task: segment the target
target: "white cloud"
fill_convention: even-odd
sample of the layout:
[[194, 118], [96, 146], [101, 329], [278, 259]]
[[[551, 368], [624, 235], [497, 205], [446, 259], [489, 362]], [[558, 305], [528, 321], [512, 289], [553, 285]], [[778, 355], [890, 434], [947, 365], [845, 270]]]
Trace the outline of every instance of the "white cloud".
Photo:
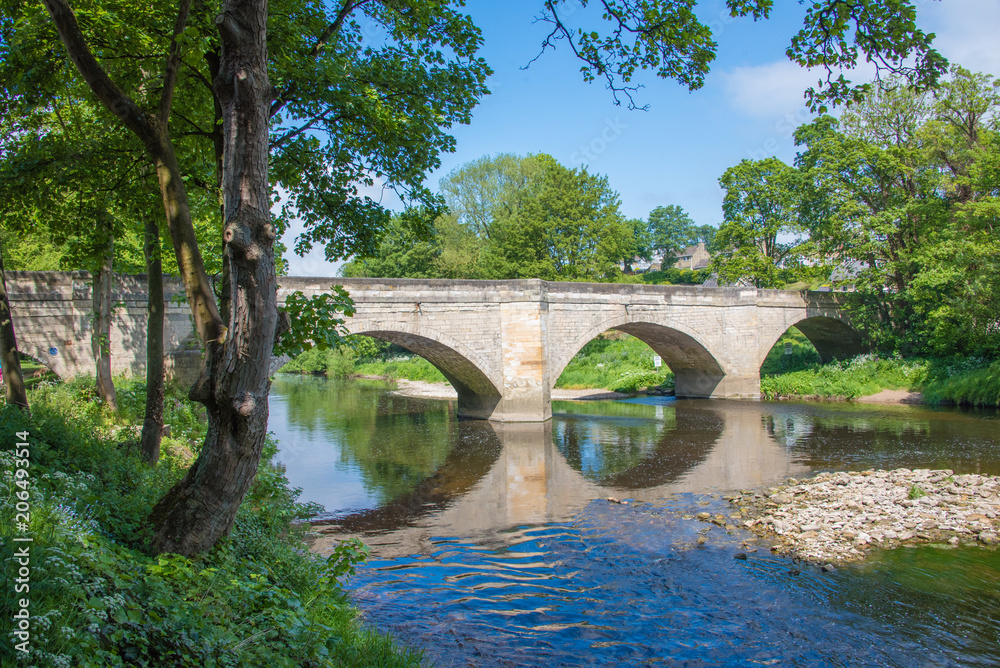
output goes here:
[[959, 64], [971, 70], [1000, 76], [1000, 51], [997, 47], [996, 31], [1000, 21], [1000, 4], [994, 0], [918, 0], [917, 5], [919, 25], [926, 31], [936, 33], [935, 47], [953, 63]]
[[723, 73], [722, 78], [730, 103], [733, 108], [753, 116], [773, 117], [795, 112], [804, 107], [803, 93], [808, 87], [817, 83], [817, 75], [787, 60], [783, 60], [762, 65], [738, 67]]
[[[731, 107], [748, 115], [776, 119], [791, 116], [804, 118], [808, 116], [804, 93], [809, 87], [816, 87], [820, 80], [826, 78], [827, 72], [821, 68], [805, 69], [787, 59], [761, 65], [739, 67], [722, 74]], [[847, 78], [854, 82], [870, 81], [874, 77], [875, 69], [871, 64], [861, 63], [857, 68], [844, 73]]]
[[[936, 35], [934, 46], [951, 61], [972, 70], [1000, 76], [1000, 51], [997, 47], [996, 29], [1000, 24], [1000, 4], [995, 0], [916, 0], [918, 21], [921, 28]], [[801, 116], [805, 108], [803, 93], [809, 86], [814, 86], [825, 73], [820, 69], [806, 70], [786, 59], [761, 65], [738, 67], [721, 74], [731, 107], [746, 115], [772, 119], [792, 114]], [[871, 64], [863, 63], [847, 77], [856, 82], [871, 81], [876, 71]]]

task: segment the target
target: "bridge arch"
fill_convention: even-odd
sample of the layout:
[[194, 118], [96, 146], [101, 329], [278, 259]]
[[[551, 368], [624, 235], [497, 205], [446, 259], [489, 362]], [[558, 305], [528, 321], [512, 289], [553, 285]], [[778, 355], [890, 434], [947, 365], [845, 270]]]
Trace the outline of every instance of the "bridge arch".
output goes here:
[[602, 333], [613, 329], [629, 334], [643, 341], [669, 366], [675, 377], [675, 394], [680, 397], [710, 397], [722, 378], [726, 375], [716, 358], [702, 340], [698, 333], [681, 323], [662, 324], [641, 316], [620, 315], [606, 320], [586, 332], [564, 348], [565, 352], [553, 361], [550, 371], [550, 389], [579, 350], [588, 342]]
[[502, 398], [501, 383], [497, 382], [497, 375], [486, 362], [464, 344], [438, 331], [424, 327], [417, 328], [405, 323], [352, 319], [347, 322], [350, 334], [368, 336], [399, 345], [424, 358], [437, 368], [455, 388], [458, 394], [458, 416], [488, 419]]
[[758, 351], [758, 367], [763, 364], [769, 352], [791, 326], [795, 327], [813, 344], [823, 363], [850, 358], [868, 351], [868, 347], [862, 337], [846, 319], [831, 317], [826, 315], [806, 316], [787, 328], [770, 337], [769, 345], [761, 346]]
[[[22, 339], [17, 341], [19, 352], [28, 355], [46, 367], [56, 375], [59, 379], [64, 380], [69, 376], [65, 362], [58, 356], [53, 356], [49, 354], [48, 349], [44, 349], [27, 339]], [[65, 354], [63, 350], [58, 352]]]

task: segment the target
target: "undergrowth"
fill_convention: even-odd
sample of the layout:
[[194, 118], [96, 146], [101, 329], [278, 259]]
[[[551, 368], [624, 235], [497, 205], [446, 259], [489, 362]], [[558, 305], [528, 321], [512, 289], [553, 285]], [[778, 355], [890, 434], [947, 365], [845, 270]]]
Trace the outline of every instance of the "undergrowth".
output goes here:
[[614, 332], [597, 337], [585, 344], [565, 368], [555, 384], [556, 388], [577, 389], [604, 388], [619, 392], [632, 393], [646, 387], [673, 387], [673, 375], [665, 365], [655, 369], [653, 357], [655, 353], [642, 341], [629, 335]]
[[935, 365], [923, 390], [925, 401], [932, 404], [951, 404], [987, 407], [1000, 407], [1000, 361], [990, 361], [980, 358], [970, 358]]
[[[149, 530], [145, 520], [154, 503], [183, 473], [189, 458], [173, 453], [197, 451], [205, 430], [203, 412], [176, 390], [169, 391], [164, 414], [172, 435], [163, 441], [165, 455], [154, 468], [143, 464], [134, 445], [145, 398], [142, 382], [117, 380], [120, 414], [114, 414], [95, 397], [90, 379], [63, 384], [45, 383], [30, 392], [31, 415], [9, 406], [0, 407], [0, 525], [3, 592], [12, 592], [21, 567], [13, 557], [14, 546], [30, 545], [30, 589], [17, 596], [0, 596], [0, 617], [13, 620], [19, 595], [30, 598], [29, 654], [23, 655], [14, 647], [23, 641], [13, 631], [0, 638], [1, 664], [66, 667], [151, 666], [418, 666], [420, 657], [401, 650], [389, 639], [360, 625], [341, 585], [365, 554], [361, 543], [345, 542], [327, 559], [311, 556], [292, 522], [313, 514], [318, 508], [297, 502], [298, 493], [271, 461], [278, 448], [269, 439], [262, 464], [229, 536], [208, 553], [192, 560], [174, 555], [148, 556]], [[30, 501], [30, 521], [26, 532], [15, 524], [16, 503]], [[17, 461], [16, 443], [28, 442], [30, 467]], [[11, 543], [14, 536], [31, 535], [32, 543]], [[16, 478], [18, 467], [30, 474]]]
[[761, 395], [766, 398], [785, 396], [817, 396], [853, 398], [875, 394], [884, 389], [918, 389], [926, 378], [928, 366], [923, 360], [906, 360], [895, 358], [881, 358], [876, 355], [866, 354], [849, 360], [832, 362], [824, 365], [815, 364], [801, 370], [777, 375], [761, 376]]

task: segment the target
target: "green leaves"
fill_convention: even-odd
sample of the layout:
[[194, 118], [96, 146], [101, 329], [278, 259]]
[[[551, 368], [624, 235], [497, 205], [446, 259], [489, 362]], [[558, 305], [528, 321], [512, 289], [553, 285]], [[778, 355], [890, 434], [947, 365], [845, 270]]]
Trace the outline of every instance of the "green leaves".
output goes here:
[[332, 293], [324, 293], [307, 298], [302, 292], [296, 291], [286, 298], [284, 309], [290, 320], [290, 327], [275, 344], [274, 355], [283, 355], [296, 356], [314, 346], [320, 350], [324, 350], [341, 346], [348, 334], [341, 314], [346, 317], [354, 316], [355, 310], [353, 301], [342, 286], [331, 286]]
[[806, 249], [799, 213], [803, 196], [801, 172], [775, 158], [761, 160], [745, 160], [726, 171], [719, 182], [726, 191], [723, 204], [724, 221], [713, 241], [716, 254], [711, 265], [718, 274], [721, 283], [742, 283], [764, 288], [778, 287], [782, 281], [779, 269], [799, 263]]
[[876, 346], [883, 350], [942, 355], [1000, 353], [1000, 334], [995, 325], [1000, 306], [1000, 242], [995, 231], [998, 202], [995, 186], [1000, 149], [996, 120], [1000, 105], [994, 78], [955, 67], [951, 78], [932, 95], [915, 91], [898, 82], [874, 91], [844, 114], [839, 124], [828, 116], [798, 129], [796, 139], [806, 147], [797, 160], [807, 184], [801, 215], [819, 252], [839, 266], [835, 275], [842, 284], [854, 286], [852, 320], [867, 331]]

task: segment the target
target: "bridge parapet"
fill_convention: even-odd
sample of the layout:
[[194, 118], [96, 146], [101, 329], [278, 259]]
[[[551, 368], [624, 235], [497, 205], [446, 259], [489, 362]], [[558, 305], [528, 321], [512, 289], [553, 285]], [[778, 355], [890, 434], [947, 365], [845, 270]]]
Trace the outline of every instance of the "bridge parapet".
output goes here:
[[[585, 343], [612, 328], [637, 336], [651, 346], [675, 373], [677, 396], [758, 398], [760, 365], [776, 341], [789, 327], [796, 326], [812, 341], [824, 359], [849, 356], [865, 349], [843, 309], [845, 294], [732, 288], [548, 282], [535, 279], [500, 281], [351, 278], [278, 277], [278, 303], [297, 290], [309, 296], [329, 291], [333, 285], [343, 285], [356, 301], [357, 313], [347, 323], [351, 332], [395, 342], [432, 361], [458, 390], [459, 415], [501, 421], [543, 421], [551, 417], [550, 392], [562, 370]], [[92, 299], [88, 272], [8, 272], [8, 289], [21, 348], [64, 377], [95, 371], [90, 350]], [[116, 277], [113, 300], [117, 303], [112, 331], [113, 371], [144, 374], [146, 313], [145, 275]], [[200, 368], [201, 354], [187, 305], [171, 299], [167, 304], [166, 342], [168, 365], [176, 375], [192, 376]], [[166, 295], [184, 295], [179, 279], [166, 279]]]

